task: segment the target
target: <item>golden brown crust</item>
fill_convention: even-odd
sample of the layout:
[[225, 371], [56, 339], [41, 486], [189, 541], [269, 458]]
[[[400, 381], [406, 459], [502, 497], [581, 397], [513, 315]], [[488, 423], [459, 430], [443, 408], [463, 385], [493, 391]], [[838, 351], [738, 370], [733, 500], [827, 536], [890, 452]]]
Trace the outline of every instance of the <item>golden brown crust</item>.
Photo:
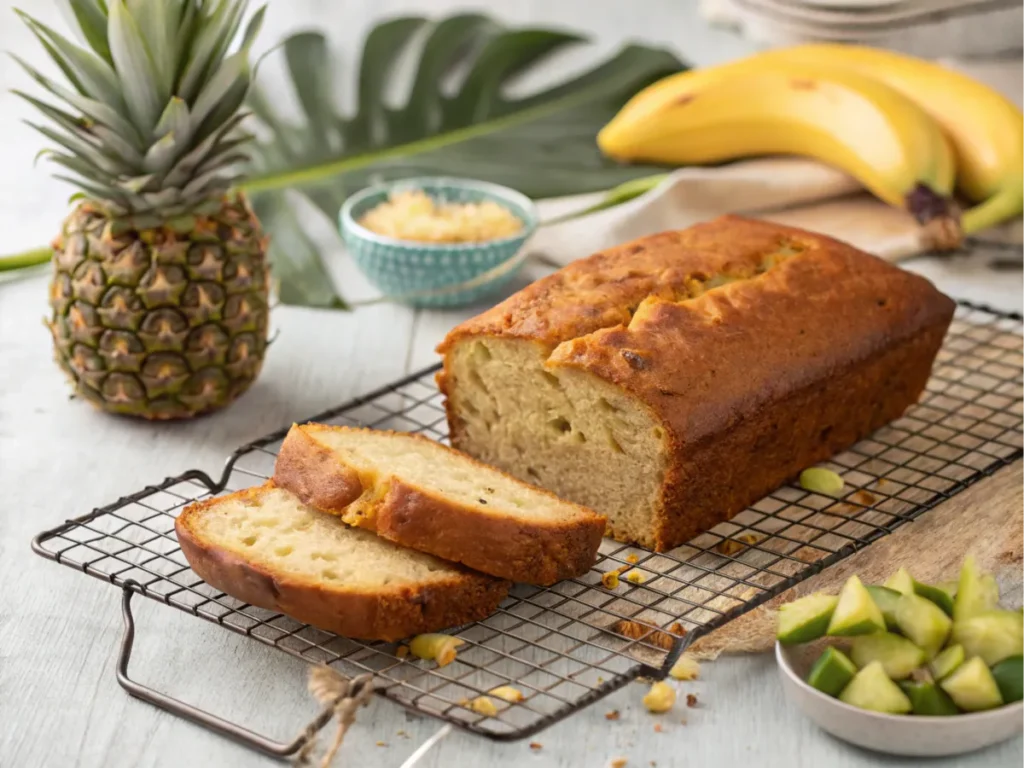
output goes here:
[[276, 485], [293, 493], [304, 503], [326, 513], [340, 514], [364, 492], [363, 482], [356, 471], [339, 463], [334, 453], [317, 441], [298, 425], [294, 424], [286, 436], [278, 453], [272, 478]]
[[312, 579], [264, 567], [206, 540], [193, 523], [207, 508], [222, 503], [224, 499], [241, 497], [257, 503], [264, 490], [273, 484], [247, 489], [229, 496], [210, 499], [188, 506], [177, 519], [175, 527], [181, 549], [194, 572], [209, 584], [236, 598], [256, 606], [284, 613], [296, 619], [340, 635], [359, 639], [393, 641], [421, 633], [435, 631], [483, 619], [494, 611], [507, 594], [510, 583], [466, 570], [421, 586], [398, 585], [368, 589], [323, 584]]
[[[347, 522], [369, 529], [392, 542], [463, 564], [478, 571], [513, 581], [544, 585], [586, 573], [592, 566], [605, 529], [605, 518], [590, 509], [558, 499], [552, 494], [514, 479], [527, 490], [550, 497], [551, 502], [576, 508], [573, 519], [527, 520], [466, 505], [396, 477], [382, 474], [378, 479], [363, 478], [363, 487], [367, 492], [358, 515], [345, 516]], [[299, 497], [319, 510], [339, 514], [345, 512], [345, 505], [336, 504], [338, 484], [335, 475], [356, 476], [356, 471], [314, 438], [318, 431], [337, 429], [361, 431], [353, 428], [311, 424], [293, 426], [281, 449], [277, 463], [285, 465], [286, 472], [275, 471], [274, 483], [299, 495], [290, 482], [297, 477], [305, 495]], [[469, 465], [494, 473], [496, 469], [420, 435], [394, 432], [402, 437], [425, 441], [456, 454]], [[305, 468], [301, 475], [287, 468], [295, 466]], [[323, 458], [324, 450], [331, 457], [329, 462]]]
[[725, 274], [740, 278], [755, 276], [764, 257], [792, 241], [801, 241], [810, 234], [796, 229], [728, 216], [684, 230], [661, 232], [614, 247], [575, 262], [531, 284], [494, 307], [453, 328], [436, 350], [443, 355], [462, 337], [488, 335], [537, 341], [550, 350], [566, 340], [578, 338], [600, 329], [629, 324], [633, 312], [645, 298], [658, 298], [667, 301], [689, 298], [696, 277]]
[[[738, 512], [809, 465], [843, 449], [899, 415], [919, 398], [956, 305], [924, 279], [831, 238], [784, 226], [727, 216], [680, 232], [661, 233], [585, 258], [538, 282], [489, 311], [455, 328], [438, 348], [444, 353], [462, 338], [484, 335], [535, 340], [551, 351], [548, 365], [577, 367], [610, 382], [639, 400], [666, 429], [671, 465], [666, 477], [658, 527], [644, 544], [664, 551]], [[448, 397], [447, 405], [452, 444], [459, 447], [462, 427]], [[716, 287], [706, 280], [718, 274], [741, 279]], [[450, 385], [445, 371], [437, 377], [442, 392]]]

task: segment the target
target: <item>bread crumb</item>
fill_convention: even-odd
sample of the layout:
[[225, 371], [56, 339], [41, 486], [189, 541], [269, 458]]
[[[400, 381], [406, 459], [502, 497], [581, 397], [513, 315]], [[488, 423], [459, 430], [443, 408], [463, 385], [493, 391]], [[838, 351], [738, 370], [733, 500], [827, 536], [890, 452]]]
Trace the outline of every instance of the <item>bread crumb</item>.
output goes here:
[[730, 556], [739, 553], [748, 547], [757, 544], [761, 539], [757, 535], [748, 532], [732, 538], [723, 539], [715, 548], [721, 555]]
[[669, 650], [673, 647], [674, 641], [673, 635], [678, 637], [685, 634], [686, 630], [677, 621], [670, 627], [668, 632], [645, 625], [633, 620], [621, 619], [611, 626], [611, 631], [624, 637], [635, 640], [641, 640], [664, 650]]
[[642, 573], [636, 570], [632, 570], [627, 574], [625, 578], [629, 581], [634, 584], [640, 584], [644, 583], [646, 579]]
[[426, 660], [435, 660], [440, 668], [455, 660], [458, 647], [465, 644], [465, 640], [452, 636], [439, 633], [426, 633], [414, 637], [409, 645], [411, 653], [418, 658]]
[[388, 745], [386, 742], [382, 741], [377, 741], [376, 744], [377, 747], [387, 747]]
[[485, 696], [478, 696], [468, 703], [468, 708], [476, 713], [490, 717], [496, 716], [498, 712], [497, 708], [491, 699]]
[[692, 693], [686, 695], [686, 705], [691, 708], [696, 707], [698, 703], [698, 699], [696, 695]]
[[700, 664], [690, 655], [684, 653], [675, 663], [669, 673], [672, 678], [681, 681], [691, 681], [699, 678], [700, 670]]
[[408, 657], [410, 650], [408, 646], [404, 645], [399, 645], [396, 649], [395, 654], [398, 659], [404, 659]]
[[725, 556], [730, 556], [739, 552], [746, 548], [743, 545], [731, 539], [724, 539], [715, 546], [716, 552]]
[[536, 751], [542, 749], [543, 746], [542, 743], [536, 742], [530, 742], [528, 747], [532, 750]]
[[877, 499], [873, 494], [866, 490], [861, 489], [852, 494], [851, 498], [855, 501], [866, 506], [870, 506], [876, 503]]
[[596, 680], [597, 680], [597, 684], [603, 684], [605, 681], [603, 677], [599, 676], [598, 676]]
[[676, 698], [676, 693], [674, 688], [664, 681], [660, 681], [653, 684], [648, 692], [643, 698], [643, 703], [650, 713], [663, 713], [669, 711], [674, 705]]
[[625, 758], [614, 758], [610, 763], [610, 768], [625, 768], [629, 761]]
[[616, 721], [620, 719], [620, 714], [619, 710], [612, 710], [605, 713], [605, 719], [609, 721]]
[[407, 732], [401, 729], [400, 729], [396, 731], [396, 735], [407, 739], [410, 738], [410, 737]]
[[634, 553], [630, 553], [625, 559], [627, 563], [634, 564], [638, 563], [640, 559], [638, 555]]
[[601, 576], [602, 585], [608, 589], [616, 589], [619, 585], [619, 573], [616, 569], [605, 573]]
[[660, 733], [663, 732], [663, 728], [661, 723], [655, 723], [653, 727], [653, 729], [656, 733]]
[[489, 695], [491, 695], [510, 703], [517, 703], [524, 701], [524, 696], [521, 691], [511, 686], [499, 686], [489, 691]]

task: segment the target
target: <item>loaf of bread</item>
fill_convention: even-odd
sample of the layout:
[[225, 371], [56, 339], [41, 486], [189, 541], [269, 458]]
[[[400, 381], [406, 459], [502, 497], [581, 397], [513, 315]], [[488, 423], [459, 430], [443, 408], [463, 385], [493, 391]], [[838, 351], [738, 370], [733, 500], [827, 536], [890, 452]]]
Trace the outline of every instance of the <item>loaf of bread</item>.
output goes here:
[[180, 546], [193, 571], [213, 587], [250, 604], [283, 613], [340, 635], [367, 640], [395, 640], [421, 633], [435, 631], [481, 619], [491, 614], [508, 592], [509, 582], [479, 574], [424, 553], [396, 546], [367, 531], [349, 527], [334, 515], [320, 513], [301, 503], [292, 493], [269, 484], [192, 504], [177, 518], [175, 527]]
[[479, 459], [607, 515], [610, 536], [664, 552], [731, 517], [805, 468], [847, 447], [903, 413], [921, 395], [955, 306], [926, 280], [833, 239], [796, 229], [728, 216], [689, 229], [653, 235], [585, 258], [531, 285], [495, 307], [453, 329], [439, 347], [445, 362], [437, 381], [444, 392], [452, 445]]
[[337, 514], [347, 523], [366, 528], [395, 543], [464, 564], [479, 571], [515, 581], [544, 585], [585, 573], [593, 565], [605, 527], [604, 516], [525, 483], [454, 450], [417, 434], [309, 424], [292, 426], [278, 454], [273, 480], [277, 486], [288, 489], [304, 502], [321, 511]]

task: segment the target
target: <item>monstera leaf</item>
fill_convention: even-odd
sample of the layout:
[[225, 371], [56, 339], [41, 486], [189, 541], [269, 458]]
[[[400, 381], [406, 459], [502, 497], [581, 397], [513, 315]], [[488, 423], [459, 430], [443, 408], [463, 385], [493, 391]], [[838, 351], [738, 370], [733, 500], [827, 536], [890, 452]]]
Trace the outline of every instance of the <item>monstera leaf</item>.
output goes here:
[[[422, 18], [399, 18], [379, 24], [365, 39], [358, 76], [355, 114], [342, 115], [335, 103], [335, 73], [325, 36], [314, 32], [297, 34], [283, 41], [283, 52], [291, 82], [301, 108], [301, 120], [283, 116], [259, 86], [251, 93], [250, 108], [266, 130], [253, 154], [254, 174], [244, 185], [273, 237], [272, 253], [282, 302], [325, 307], [345, 306], [331, 285], [315, 247], [299, 226], [284, 190], [298, 190], [334, 222], [346, 197], [369, 183], [410, 176], [433, 174], [472, 177], [510, 186], [533, 198], [603, 190], [652, 173], [651, 167], [617, 165], [601, 156], [594, 141], [597, 131], [635, 91], [684, 65], [669, 52], [632, 45], [594, 67], [541, 90], [521, 96], [508, 95], [513, 81], [562, 48], [584, 42], [577, 34], [541, 29], [511, 29], [486, 16], [466, 13], [435, 22]], [[411, 53], [418, 60], [409, 83], [396, 83], [398, 60]], [[401, 106], [390, 106], [384, 96], [397, 90], [408, 94]], [[454, 90], [447, 87], [453, 75], [458, 76]]]

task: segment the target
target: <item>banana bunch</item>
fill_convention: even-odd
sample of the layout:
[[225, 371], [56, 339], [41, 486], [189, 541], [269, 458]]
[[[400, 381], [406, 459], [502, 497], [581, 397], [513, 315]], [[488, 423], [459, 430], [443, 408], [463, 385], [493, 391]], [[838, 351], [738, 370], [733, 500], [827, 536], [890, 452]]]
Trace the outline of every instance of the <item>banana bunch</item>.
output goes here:
[[[908, 211], [930, 231], [936, 247], [956, 248], [962, 237], [1020, 214], [1024, 205], [1024, 120], [1019, 109], [1003, 96], [971, 78], [920, 59], [873, 48], [832, 44], [811, 44], [764, 52], [729, 64], [671, 75], [636, 94], [598, 135], [598, 145], [606, 155], [620, 160], [699, 165], [764, 154], [789, 154], [811, 157], [845, 170], [881, 200]], [[954, 190], [974, 205], [960, 215]]]

